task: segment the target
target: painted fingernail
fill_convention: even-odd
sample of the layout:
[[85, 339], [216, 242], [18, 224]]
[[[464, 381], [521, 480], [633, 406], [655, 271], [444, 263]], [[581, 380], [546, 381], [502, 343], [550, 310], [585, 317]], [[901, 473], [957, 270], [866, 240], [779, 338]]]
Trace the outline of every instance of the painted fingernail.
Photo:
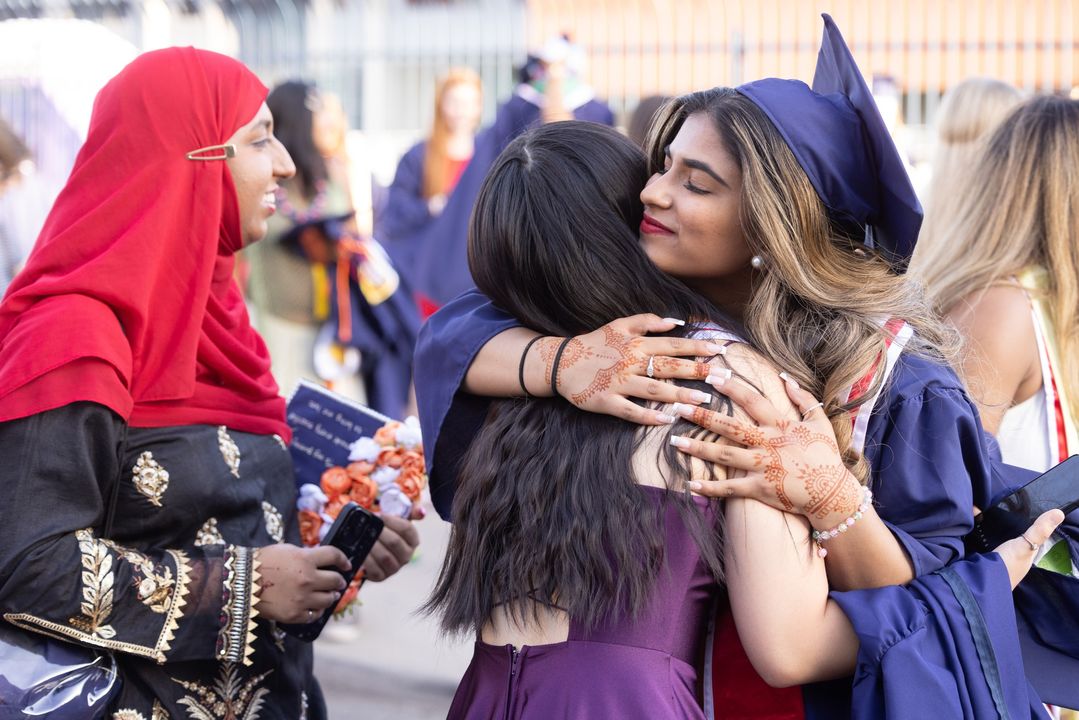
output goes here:
[[778, 376], [786, 382], [793, 384], [796, 388], [800, 387], [799, 383], [785, 372], [781, 372]]
[[673, 318], [668, 318], [663, 318], [663, 322], [673, 323], [677, 326], [684, 326], [686, 321]]
[[690, 417], [696, 409], [692, 406], [681, 403], [674, 403], [671, 407], [671, 411], [676, 415], [684, 417]]
[[673, 424], [677, 419], [676, 417], [665, 413], [656, 413], [656, 419], [660, 422], [664, 424]]
[[705, 346], [706, 351], [710, 354], [715, 355], [725, 355], [727, 347], [713, 343], [707, 343]]
[[671, 445], [680, 448], [688, 448], [690, 445], [690, 440], [684, 437], [676, 435], [672, 435], [669, 441]]
[[426, 515], [426, 512], [423, 507], [416, 507], [414, 511], [414, 516], [415, 514], [416, 519], [424, 519]]
[[700, 492], [702, 489], [702, 484], [697, 481], [691, 481], [688, 485], [689, 489], [694, 492]]
[[721, 369], [715, 369], [710, 373], [706, 379], [706, 382], [717, 387], [722, 386], [725, 382], [731, 378], [732, 374], [730, 369], [719, 368]]
[[712, 395], [703, 391], [693, 390], [690, 394], [692, 401], [699, 404], [710, 403], [712, 400]]

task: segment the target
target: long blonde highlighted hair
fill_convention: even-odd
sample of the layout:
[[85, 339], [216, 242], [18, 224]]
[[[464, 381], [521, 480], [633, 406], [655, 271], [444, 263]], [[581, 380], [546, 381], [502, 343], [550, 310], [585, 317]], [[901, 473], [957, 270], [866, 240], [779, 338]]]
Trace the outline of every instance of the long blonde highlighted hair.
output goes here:
[[422, 191], [425, 199], [445, 193], [450, 178], [451, 164], [447, 149], [451, 132], [442, 111], [443, 103], [447, 92], [460, 85], [471, 85], [482, 95], [482, 83], [478, 73], [468, 68], [452, 68], [440, 78], [436, 87], [433, 126], [431, 135], [427, 141], [424, 162]]
[[1046, 268], [1049, 280], [1047, 291], [1052, 326], [1065, 367], [1059, 368], [1062, 391], [1075, 409], [1079, 399], [1079, 311], [1079, 167], [1079, 101], [1045, 95], [1022, 103], [992, 134], [973, 170], [976, 180], [959, 189], [957, 208], [943, 229], [945, 241], [930, 245], [917, 254], [912, 270], [924, 284], [935, 307], [944, 314], [965, 299], [974, 299], [991, 287], [1005, 282], [1029, 266]]
[[924, 200], [926, 212], [913, 262], [936, 245], [950, 241], [944, 230], [956, 212], [966, 186], [975, 181], [974, 164], [990, 134], [1023, 99], [1021, 91], [1009, 84], [998, 80], [978, 77], [962, 81], [946, 94], [937, 114], [936, 123], [937, 139], [933, 162], [933, 173]]
[[[741, 220], [743, 234], [752, 251], [768, 259], [765, 271], [759, 273], [743, 318], [748, 341], [772, 363], [792, 375], [807, 390], [823, 400], [847, 466], [864, 482], [869, 478], [868, 462], [852, 446], [851, 412], [874, 396], [881, 383], [879, 359], [885, 351], [887, 337], [882, 321], [892, 316], [904, 318], [917, 333], [912, 350], [943, 357], [954, 349], [954, 333], [933, 315], [916, 285], [892, 271], [886, 261], [861, 245], [861, 230], [833, 221], [807, 176], [775, 126], [753, 102], [732, 88], [717, 88], [676, 98], [662, 111], [653, 127], [649, 152], [652, 170], [662, 170], [665, 151], [687, 117], [698, 112], [708, 114], [725, 146], [742, 171]], [[863, 395], [847, 399], [848, 390], [875, 367], [878, 375]]]

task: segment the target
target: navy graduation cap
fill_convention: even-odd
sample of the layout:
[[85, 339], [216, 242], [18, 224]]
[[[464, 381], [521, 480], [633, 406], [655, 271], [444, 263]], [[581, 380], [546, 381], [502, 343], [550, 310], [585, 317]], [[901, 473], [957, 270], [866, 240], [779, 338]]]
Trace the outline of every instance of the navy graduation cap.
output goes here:
[[904, 272], [914, 249], [923, 214], [903, 162], [850, 51], [831, 17], [824, 13], [824, 31], [812, 88], [800, 81], [769, 78], [742, 85], [736, 89], [760, 107], [776, 126], [827, 208], [837, 219], [855, 222], [865, 228], [865, 244], [880, 253], [897, 272]]

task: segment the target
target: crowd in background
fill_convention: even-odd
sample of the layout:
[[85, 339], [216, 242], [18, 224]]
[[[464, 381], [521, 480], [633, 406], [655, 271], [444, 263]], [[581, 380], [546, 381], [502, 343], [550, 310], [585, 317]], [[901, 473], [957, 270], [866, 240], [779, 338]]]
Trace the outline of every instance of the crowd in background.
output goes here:
[[[417, 403], [414, 353], [425, 321], [446, 305], [460, 313], [459, 297], [477, 284], [494, 305], [469, 308], [469, 320], [489, 331], [471, 347], [459, 374], [453, 378], [435, 426], [424, 428], [430, 442], [428, 462], [434, 462], [434, 438], [476, 433], [487, 445], [450, 455], [455, 474], [459, 462], [481, 478], [485, 469], [482, 452], [496, 456], [501, 438], [512, 435], [515, 425], [505, 419], [515, 416], [521, 425], [538, 422], [517, 404], [493, 405], [476, 405], [454, 416], [462, 395], [533, 397], [537, 386], [561, 394], [556, 377], [561, 359], [571, 338], [582, 337], [614, 317], [591, 323], [585, 320], [598, 306], [578, 298], [580, 311], [570, 322], [557, 316], [575, 306], [568, 299], [545, 310], [509, 294], [499, 298], [499, 283], [514, 285], [516, 269], [522, 294], [543, 292], [542, 284], [531, 288], [526, 281], [535, 268], [563, 269], [541, 253], [530, 259], [514, 256], [503, 264], [507, 273], [503, 279], [488, 257], [469, 257], [484, 230], [484, 210], [496, 221], [512, 198], [499, 196], [489, 186], [491, 175], [506, 171], [506, 152], [524, 167], [535, 161], [537, 178], [545, 166], [530, 154], [544, 149], [543, 142], [553, 143], [547, 152], [573, 154], [572, 142], [559, 146], [555, 129], [535, 134], [536, 127], [576, 120], [615, 128], [615, 114], [590, 86], [582, 51], [565, 37], [557, 37], [528, 57], [518, 70], [517, 84], [510, 98], [499, 98], [498, 111], [489, 124], [481, 123], [484, 88], [476, 71], [463, 67], [446, 68], [435, 90], [430, 131], [402, 154], [389, 187], [380, 187], [366, 158], [349, 148], [347, 115], [338, 98], [303, 78], [293, 78], [270, 89], [264, 103], [273, 119], [273, 141], [286, 151], [295, 171], [274, 168], [274, 214], [266, 221], [265, 236], [241, 250], [237, 239], [237, 262], [223, 271], [236, 280], [252, 322], [221, 323], [245, 337], [252, 367], [258, 367], [263, 402], [271, 402], [273, 382], [286, 395], [301, 379], [313, 380], [395, 419], [425, 411], [423, 400]], [[972, 461], [965, 455], [977, 453], [987, 476], [992, 475], [990, 455], [1000, 453], [1004, 463], [1043, 473], [1079, 450], [1079, 246], [1074, 240], [1079, 223], [1079, 101], [1058, 95], [1024, 93], [1009, 84], [988, 78], [971, 78], [948, 90], [935, 120], [935, 149], [929, 171], [914, 168], [903, 148], [902, 130], [889, 121], [899, 116], [894, 81], [880, 77], [872, 86], [880, 113], [897, 143], [904, 182], [917, 188], [926, 217], [908, 246], [871, 271], [903, 278], [903, 294], [881, 279], [880, 293], [866, 300], [865, 307], [879, 309], [892, 299], [901, 300], [926, 344], [918, 350], [959, 375], [955, 391], [973, 402], [971, 416], [989, 433], [982, 445], [981, 434], [961, 449], [967, 467]], [[799, 268], [813, 265], [793, 252], [781, 258], [762, 251], [743, 258], [748, 285], [759, 299], [771, 292], [772, 305], [751, 305], [753, 311], [807, 313], [828, 340], [843, 321], [855, 348], [840, 348], [847, 358], [830, 355], [789, 327], [768, 327], [748, 315], [731, 314], [731, 325], [749, 336], [760, 332], [763, 357], [775, 364], [786, 357], [789, 366], [776, 368], [805, 375], [802, 383], [816, 394], [800, 401], [797, 383], [775, 384], [774, 392], [792, 392], [786, 411], [804, 423], [818, 407], [828, 414], [816, 429], [837, 439], [845, 463], [866, 478], [880, 469], [860, 458], [867, 429], [852, 440], [850, 409], [834, 399], [840, 387], [851, 387], [850, 402], [865, 370], [854, 361], [869, 366], [871, 382], [879, 349], [867, 338], [876, 319], [858, 306], [813, 316], [811, 311], [836, 300], [824, 295], [846, 284], [810, 277], [815, 269], [805, 271], [799, 280], [826, 290], [792, 288]], [[629, 203], [639, 205], [637, 193], [648, 211], [667, 208], [665, 192], [699, 193], [689, 185], [669, 191], [656, 185], [672, 167], [677, 138], [696, 113], [736, 112], [724, 106], [725, 99], [700, 94], [687, 101], [702, 103], [696, 110], [687, 110], [664, 95], [642, 99], [633, 116], [617, 119], [629, 143], [611, 133], [591, 137], [584, 130], [576, 142], [607, 144], [643, 165], [647, 151], [651, 178], [644, 190], [634, 188]], [[499, 365], [482, 350], [498, 333], [517, 328], [518, 323], [543, 332], [540, 338], [519, 337], [524, 349], [512, 344], [511, 390], [481, 388], [466, 373], [472, 360], [489, 362], [492, 374]], [[239, 423], [237, 438], [216, 435], [185, 440], [221, 447], [225, 458], [237, 442], [252, 464], [276, 450], [272, 442], [260, 443], [258, 437], [284, 434], [276, 425], [265, 428], [248, 419]], [[0, 120], [0, 196], [34, 171], [28, 147]], [[21, 291], [18, 276], [32, 242], [25, 228], [0, 227], [0, 282]], [[1067, 577], [1079, 574], [1068, 543], [1060, 533], [1042, 543], [1030, 543], [1035, 566]], [[204, 259], [215, 273], [209, 303], [220, 302], [222, 316], [233, 320], [241, 314], [220, 273], [225, 263]], [[454, 326], [428, 324], [428, 354], [452, 368], [464, 358], [450, 342], [432, 345], [431, 333], [455, 334]], [[307, 708], [306, 683], [311, 672], [309, 655], [290, 674], [289, 701]], [[111, 415], [65, 418], [64, 423], [101, 423], [98, 440], [112, 443], [122, 431]], [[556, 208], [548, 208], [552, 246], [558, 248], [555, 235], [569, 224], [588, 225], [584, 218], [562, 218]], [[623, 315], [632, 315], [648, 295], [643, 285], [614, 306]], [[694, 277], [690, 269], [659, 267], [694, 291], [708, 296], [704, 279], [695, 284], [682, 276]], [[710, 549], [695, 534], [705, 564], [720, 577], [720, 549]], [[478, 630], [484, 625], [462, 611], [455, 621], [445, 621], [449, 630]], [[449, 520], [454, 479], [441, 481], [445, 496], [434, 500], [440, 512]], [[440, 583], [442, 612], [452, 608], [453, 579], [447, 570]], [[540, 419], [543, 427], [570, 422], [567, 416], [576, 412], [563, 403], [562, 409]], [[537, 341], [536, 350], [545, 360], [547, 369], [525, 375], [529, 351]], [[455, 562], [466, 566], [471, 545], [455, 535]], [[226, 77], [236, 74], [255, 98], [257, 80], [231, 67], [221, 73]], [[74, 401], [95, 400], [79, 394], [68, 382], [60, 390], [45, 388]], [[215, 406], [208, 416], [224, 430], [230, 416], [226, 408]], [[556, 588], [538, 602], [557, 611], [562, 600]], [[166, 416], [170, 424], [180, 425], [190, 417], [185, 406]], [[130, 398], [105, 403], [117, 413], [131, 412]], [[884, 575], [874, 586], [903, 584], [912, 578]], [[224, 573], [216, 557], [206, 556], [206, 573]], [[705, 300], [727, 314], [726, 298], [718, 295]], [[829, 362], [834, 370], [826, 379], [816, 378], [812, 373]], [[824, 576], [822, 564], [812, 582], [835, 583], [837, 575]], [[710, 338], [715, 342], [742, 342], [735, 332]], [[851, 581], [846, 589], [858, 589], [856, 569], [838, 577]], [[166, 560], [154, 557], [145, 566], [160, 574]], [[640, 420], [630, 409], [618, 412], [605, 408], [598, 411]], [[653, 359], [663, 352], [647, 355], [647, 380], [653, 380]], [[809, 350], [798, 353], [789, 337], [799, 336]], [[136, 414], [140, 403], [154, 404], [153, 392], [134, 400]], [[1076, 717], [1066, 709], [1049, 707], [1056, 718]], [[865, 240], [847, 224], [852, 247]], [[738, 182], [758, 182], [744, 166]], [[859, 521], [873, 494], [867, 494], [856, 515]], [[220, 327], [202, 328], [201, 344]], [[486, 467], [494, 488], [500, 468]], [[166, 682], [147, 670], [147, 685]], [[35, 277], [49, 278], [49, 268], [38, 265]], [[699, 476], [684, 468], [687, 488]], [[733, 359], [726, 376], [739, 373], [738, 359]], [[685, 299], [687, 313], [698, 309], [697, 300]], [[855, 249], [849, 269], [866, 256]], [[774, 177], [780, 171], [757, 169], [761, 177]], [[442, 423], [452, 417], [460, 424], [451, 431]], [[575, 401], [574, 405], [595, 412], [587, 400]], [[58, 228], [47, 226], [41, 237], [53, 237]], [[1056, 661], [1042, 657], [1038, 673]], [[565, 601], [580, 609], [583, 596]], [[544, 223], [528, 217], [529, 231]], [[75, 551], [95, 543], [83, 537]], [[246, 416], [256, 417], [262, 409], [246, 408]], [[917, 420], [906, 429], [927, 431]], [[819, 677], [787, 682], [797, 687]], [[34, 385], [19, 385], [26, 377], [16, 381], [16, 393]], [[667, 280], [648, 277], [662, 290]], [[241, 658], [242, 651], [231, 648], [228, 657]], [[274, 617], [286, 621], [295, 608]], [[230, 367], [227, 371], [239, 378], [244, 371]], [[207, 360], [198, 354], [199, 374]], [[228, 562], [245, 562], [241, 552]], [[565, 335], [565, 343], [544, 344]], [[905, 398], [891, 408], [898, 414]], [[199, 532], [211, 535], [207, 525], [201, 525]], [[503, 310], [515, 316], [515, 320], [499, 315]], [[655, 332], [679, 332], [665, 326]], [[252, 339], [257, 331], [265, 346]], [[119, 397], [110, 386], [105, 395]], [[697, 355], [724, 355], [720, 350]], [[825, 314], [837, 324], [826, 326]], [[177, 559], [174, 572], [180, 573], [182, 565]], [[153, 646], [152, 637], [138, 642]], [[524, 564], [527, 552], [515, 557]], [[195, 363], [195, 350], [190, 346], [191, 362]], [[752, 139], [764, 144], [775, 138]], [[528, 446], [528, 436], [516, 439]], [[478, 544], [485, 538], [468, 536]], [[709, 676], [707, 693], [714, 691]], [[875, 281], [867, 275], [866, 288]], [[116, 380], [111, 375], [101, 387]], [[147, 298], [160, 291], [150, 288]], [[519, 468], [523, 477], [531, 468]], [[471, 673], [468, 682], [480, 682]], [[761, 417], [747, 418], [765, 424]], [[597, 197], [596, 204], [610, 199]]]

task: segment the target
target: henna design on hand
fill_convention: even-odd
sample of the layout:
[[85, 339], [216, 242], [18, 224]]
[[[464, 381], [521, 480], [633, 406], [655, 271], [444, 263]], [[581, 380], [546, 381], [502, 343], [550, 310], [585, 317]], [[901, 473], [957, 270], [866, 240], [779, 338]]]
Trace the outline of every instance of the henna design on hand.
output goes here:
[[860, 486], [855, 482], [849, 482], [847, 470], [841, 465], [800, 466], [798, 468], [798, 478], [803, 482], [810, 499], [805, 508], [805, 513], [822, 519], [830, 513], [839, 513], [845, 516], [853, 515], [861, 502]]
[[804, 449], [816, 442], [824, 443], [830, 447], [836, 452], [838, 452], [838, 447], [834, 438], [823, 433], [812, 431], [805, 423], [801, 423], [787, 434], [792, 438]]
[[[634, 354], [629, 344], [634, 338], [623, 335], [608, 325], [602, 328], [604, 339], [604, 346], [612, 352], [601, 354], [588, 350], [576, 337], [572, 342], [580, 343], [580, 354], [576, 356], [574, 362], [583, 358], [606, 357], [612, 361], [610, 365], [597, 371], [590, 384], [580, 391], [571, 395], [570, 400], [575, 405], [580, 406], [596, 395], [607, 391], [616, 380], [624, 380], [631, 370], [641, 362]], [[559, 370], [569, 366], [564, 364]]]

